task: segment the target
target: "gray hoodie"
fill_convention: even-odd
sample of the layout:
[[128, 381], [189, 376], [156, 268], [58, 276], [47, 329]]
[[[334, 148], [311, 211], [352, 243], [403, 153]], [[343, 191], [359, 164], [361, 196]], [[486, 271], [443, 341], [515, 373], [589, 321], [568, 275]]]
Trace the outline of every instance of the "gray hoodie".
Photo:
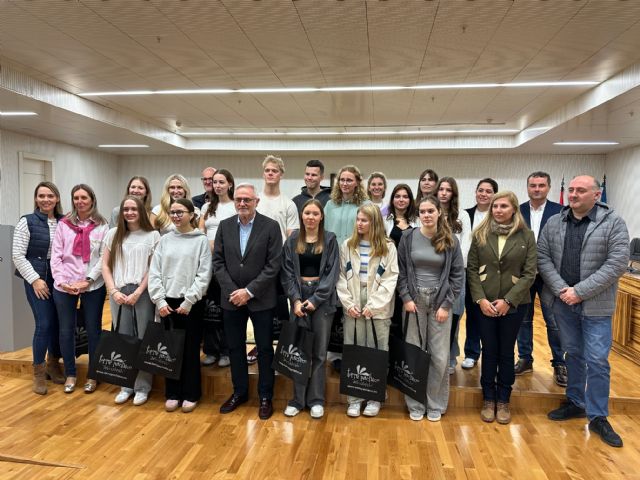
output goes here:
[[197, 229], [187, 233], [181, 233], [176, 230], [170, 232], [162, 237], [154, 253], [149, 271], [148, 288], [151, 299], [158, 309], [167, 305], [166, 298], [185, 298], [180, 306], [187, 311], [190, 311], [192, 306], [203, 297], [207, 290], [212, 274], [212, 258], [207, 236]]

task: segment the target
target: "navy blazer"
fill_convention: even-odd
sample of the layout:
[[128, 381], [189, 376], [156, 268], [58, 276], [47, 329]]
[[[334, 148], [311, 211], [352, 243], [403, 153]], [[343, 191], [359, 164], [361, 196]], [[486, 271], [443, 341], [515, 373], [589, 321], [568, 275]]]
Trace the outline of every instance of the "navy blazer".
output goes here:
[[[543, 213], [540, 228], [540, 232], [538, 232], [538, 236], [544, 227], [548, 219], [554, 215], [559, 213], [563, 207], [558, 203], [547, 200]], [[520, 204], [520, 210], [528, 227], [531, 228], [530, 211], [530, 205], [529, 201]]]

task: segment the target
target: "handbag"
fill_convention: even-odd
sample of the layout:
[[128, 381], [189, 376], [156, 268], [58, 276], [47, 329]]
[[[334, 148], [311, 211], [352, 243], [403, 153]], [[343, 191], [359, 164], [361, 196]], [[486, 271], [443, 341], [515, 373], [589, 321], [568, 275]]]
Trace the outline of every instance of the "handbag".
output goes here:
[[311, 374], [311, 364], [314, 334], [307, 326], [299, 325], [297, 319], [293, 318], [292, 320], [284, 322], [283, 324], [272, 364], [272, 368], [283, 375], [292, 379], [295, 383], [306, 384]]
[[340, 377], [340, 393], [363, 399], [382, 402], [385, 400], [388, 363], [388, 351], [378, 350], [378, 341], [374, 323], [371, 319], [375, 348], [357, 345], [357, 331], [354, 323], [354, 345], [343, 345], [343, 353]]
[[77, 358], [84, 354], [88, 354], [88, 334], [86, 328], [86, 324], [84, 308], [80, 300], [76, 310], [76, 321], [74, 333], [75, 357]]
[[140, 370], [165, 377], [171, 379], [178, 380], [181, 374], [185, 337], [185, 330], [173, 328], [172, 313], [158, 322], [150, 322], [148, 325], [141, 343], [137, 358], [136, 365]]
[[415, 312], [415, 319], [419, 337], [420, 347], [406, 342], [410, 312], [405, 312], [404, 326], [403, 330], [404, 334], [402, 338], [394, 337], [390, 337], [389, 342], [389, 371], [387, 380], [389, 385], [396, 388], [421, 404], [425, 404], [426, 400], [427, 381], [430, 362], [430, 353], [422, 349], [423, 340], [419, 325], [418, 315]]
[[329, 343], [327, 349], [329, 352], [340, 353], [343, 351], [344, 336], [343, 325], [343, 311], [342, 307], [338, 307], [335, 313], [333, 318], [332, 323], [330, 330], [330, 334]]
[[111, 330], [103, 330], [90, 365], [91, 377], [99, 381], [133, 389], [138, 372], [138, 368], [135, 365], [140, 345], [138, 333], [136, 309], [132, 305], [133, 315], [133, 335], [120, 333], [120, 324], [123, 305], [119, 305], [115, 329], [112, 323]]

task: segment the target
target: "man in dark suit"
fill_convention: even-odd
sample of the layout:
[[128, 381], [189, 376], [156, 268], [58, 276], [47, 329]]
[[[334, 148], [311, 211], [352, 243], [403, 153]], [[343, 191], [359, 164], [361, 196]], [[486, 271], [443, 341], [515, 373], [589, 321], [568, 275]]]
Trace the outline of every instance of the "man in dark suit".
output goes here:
[[[473, 302], [469, 287], [468, 274], [465, 289], [466, 336], [464, 347], [465, 358], [461, 364], [462, 368], [467, 369], [473, 368], [476, 364], [480, 356], [481, 350], [481, 345], [479, 325], [479, 318], [480, 312], [477, 304]], [[489, 209], [494, 194], [498, 192], [498, 184], [493, 178], [484, 178], [478, 182], [475, 193], [476, 201], [476, 205], [466, 210], [469, 215], [472, 230], [479, 225], [487, 214], [490, 214]]]
[[192, 202], [197, 209], [202, 209], [203, 205], [207, 202], [211, 202], [211, 197], [213, 193], [213, 177], [217, 170], [213, 167], [206, 167], [202, 172], [201, 180], [205, 191], [204, 193], [192, 197]]
[[[531, 173], [527, 179], [527, 190], [529, 201], [521, 204], [520, 209], [525, 221], [534, 234], [537, 242], [539, 234], [549, 218], [561, 211], [562, 206], [547, 199], [550, 188], [550, 177], [548, 173], [539, 171]], [[531, 372], [533, 368], [533, 324], [535, 296], [541, 294], [544, 284], [541, 277], [538, 273], [530, 290], [531, 300], [530, 307], [521, 325], [517, 339], [519, 358], [515, 365], [515, 374], [520, 375]], [[552, 310], [545, 305], [541, 303], [543, 317], [546, 324], [548, 341], [552, 355], [551, 363], [554, 370], [554, 382], [560, 386], [567, 387], [567, 372], [558, 329]]]
[[282, 237], [278, 223], [255, 210], [259, 200], [254, 186], [246, 183], [237, 185], [234, 194], [234, 201], [237, 214], [221, 222], [216, 235], [213, 259], [214, 272], [221, 288], [221, 306], [223, 310], [224, 329], [230, 352], [233, 393], [220, 407], [220, 413], [229, 413], [248, 400], [248, 367], [246, 353], [246, 329], [248, 317], [251, 316], [258, 352], [258, 366], [259, 370], [258, 391], [260, 399], [259, 416], [263, 420], [269, 418], [273, 412], [272, 402], [274, 379], [274, 372], [271, 366], [273, 359], [273, 317], [277, 302], [276, 286], [281, 263]]

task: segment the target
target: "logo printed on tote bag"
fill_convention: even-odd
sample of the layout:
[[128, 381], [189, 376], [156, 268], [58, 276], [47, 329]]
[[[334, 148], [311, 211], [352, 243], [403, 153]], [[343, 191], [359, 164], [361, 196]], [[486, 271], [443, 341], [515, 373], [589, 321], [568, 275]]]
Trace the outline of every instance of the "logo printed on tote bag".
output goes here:
[[134, 369], [134, 366], [126, 363], [125, 359], [122, 358], [121, 354], [112, 351], [110, 357], [106, 357], [101, 354], [98, 361], [99, 365], [98, 369], [101, 373], [110, 374], [120, 377], [126, 375], [126, 371]]
[[281, 354], [284, 359], [290, 362], [299, 366], [305, 365], [308, 361], [302, 354], [296, 346], [289, 344], [288, 349], [282, 349]]
[[165, 347], [160, 341], [155, 349], [150, 346], [147, 346], [146, 353], [153, 357], [157, 357], [158, 360], [162, 360], [166, 361], [171, 362], [175, 361], [175, 357], [171, 357], [166, 345]]
[[394, 370], [396, 374], [399, 378], [399, 380], [403, 380], [409, 384], [417, 384], [420, 380], [414, 376], [414, 372], [410, 368], [404, 361], [400, 361], [402, 363], [394, 362]]
[[368, 372], [365, 366], [362, 366], [358, 364], [355, 372], [350, 369], [347, 370], [347, 378], [353, 381], [354, 385], [365, 387], [371, 387], [380, 382], [380, 379], [374, 377], [371, 372]]

